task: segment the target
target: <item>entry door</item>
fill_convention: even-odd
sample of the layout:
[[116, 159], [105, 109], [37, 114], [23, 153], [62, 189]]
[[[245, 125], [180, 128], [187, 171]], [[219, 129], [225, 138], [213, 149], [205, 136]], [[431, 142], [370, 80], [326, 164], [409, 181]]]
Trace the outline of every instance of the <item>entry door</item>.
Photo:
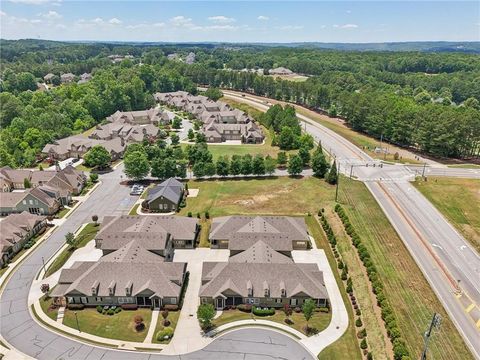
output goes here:
[[223, 309], [224, 307], [224, 299], [222, 298], [218, 298], [217, 297], [216, 302], [217, 309]]
[[153, 300], [153, 305], [154, 309], [159, 309], [160, 307], [160, 300], [156, 298], [157, 299], [153, 299], [154, 301]]
[[297, 299], [296, 298], [292, 298], [290, 301], [291, 305], [293, 306], [297, 306]]

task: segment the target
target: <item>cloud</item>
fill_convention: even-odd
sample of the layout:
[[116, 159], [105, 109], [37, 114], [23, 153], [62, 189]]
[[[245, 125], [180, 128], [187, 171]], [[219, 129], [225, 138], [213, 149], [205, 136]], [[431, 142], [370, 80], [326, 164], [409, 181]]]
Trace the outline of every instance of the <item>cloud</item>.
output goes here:
[[268, 21], [270, 18], [267, 16], [266, 16], [261, 15], [257, 17], [257, 20], [264, 21]]
[[0, 12], [0, 16], [6, 16], [7, 14], [5, 12], [1, 11]]
[[31, 5], [41, 5], [46, 4], [59, 5], [61, 2], [61, 0], [8, 0], [13, 3], [17, 3]]
[[110, 25], [111, 24], [116, 25], [122, 24], [122, 21], [117, 18], [113, 18], [108, 21]]
[[155, 23], [151, 26], [156, 27], [165, 27], [166, 24], [162, 22], [158, 22], [160, 23]]
[[46, 19], [50, 20], [54, 20], [61, 19], [62, 17], [62, 15], [55, 11], [49, 11], [46, 13], [42, 13], [38, 15], [41, 16]]
[[192, 20], [191, 18], [187, 18], [183, 16], [176, 16], [172, 18], [171, 17], [170, 21], [172, 24], [172, 25], [180, 27], [188, 27], [193, 25]]
[[346, 10], [347, 15], [348, 14], [351, 14], [353, 12], [350, 10]]
[[276, 28], [278, 29], [283, 30], [300, 30], [304, 28], [304, 26], [302, 25], [286, 25], [282, 26]]
[[356, 24], [346, 24], [340, 25], [336, 24], [332, 26], [335, 28], [344, 29], [352, 29], [360, 27]]
[[216, 23], [232, 23], [236, 21], [236, 19], [230, 17], [222, 16], [210, 16], [212, 17], [208, 17], [208, 21], [209, 20]]

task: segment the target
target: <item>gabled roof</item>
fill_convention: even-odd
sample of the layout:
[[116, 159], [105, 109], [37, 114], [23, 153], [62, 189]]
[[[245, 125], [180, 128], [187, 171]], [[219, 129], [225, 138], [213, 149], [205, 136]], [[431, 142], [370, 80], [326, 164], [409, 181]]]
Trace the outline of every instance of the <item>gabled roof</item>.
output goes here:
[[182, 196], [184, 188], [183, 184], [174, 178], [169, 178], [157, 186], [153, 188], [148, 190], [147, 198], [147, 202], [149, 203], [161, 197], [163, 197], [169, 200], [174, 203], [178, 203]]
[[19, 241], [30, 231], [38, 224], [46, 219], [44, 216], [40, 216], [32, 214], [25, 211], [18, 214], [11, 214], [4, 219], [0, 223], [0, 249], [3, 251], [7, 249]]
[[258, 241], [250, 247], [244, 251], [229, 258], [229, 262], [242, 263], [291, 263], [294, 261], [292, 259], [276, 251], [270, 246], [263, 241]]

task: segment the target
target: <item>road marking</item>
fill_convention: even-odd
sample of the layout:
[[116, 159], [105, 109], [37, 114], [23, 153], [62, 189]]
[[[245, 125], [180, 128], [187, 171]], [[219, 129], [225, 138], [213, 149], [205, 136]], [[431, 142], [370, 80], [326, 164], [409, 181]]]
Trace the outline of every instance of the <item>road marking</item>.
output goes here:
[[441, 247], [441, 246], [434, 243], [432, 243], [432, 247], [436, 247], [442, 250], [444, 249]]
[[480, 319], [479, 319], [476, 324], [476, 327], [479, 328], [480, 328]]
[[475, 307], [475, 305], [476, 304], [472, 303], [466, 308], [466, 312], [468, 313], [472, 311]]
[[465, 248], [466, 250], [466, 245], [463, 245], [458, 248], [463, 251]]

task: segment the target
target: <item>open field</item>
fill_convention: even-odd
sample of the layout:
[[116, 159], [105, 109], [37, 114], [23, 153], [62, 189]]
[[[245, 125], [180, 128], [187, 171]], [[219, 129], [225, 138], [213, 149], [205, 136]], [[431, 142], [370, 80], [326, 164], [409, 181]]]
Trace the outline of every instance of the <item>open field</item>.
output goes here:
[[340, 188], [339, 201], [344, 207], [352, 224], [367, 248], [373, 261], [377, 268], [379, 276], [384, 286], [386, 295], [398, 321], [398, 325], [409, 350], [412, 359], [419, 358], [423, 347], [423, 334], [427, 327], [434, 312], [438, 312], [442, 318], [442, 324], [440, 330], [435, 332], [430, 341], [430, 358], [435, 359], [472, 359], [470, 352], [423, 275], [401, 240], [364, 184], [343, 177]]
[[414, 185], [449, 221], [472, 245], [478, 251], [480, 251], [480, 180], [455, 178], [436, 177], [429, 177], [428, 181], [417, 180]]
[[[256, 316], [251, 313], [243, 312], [239, 310], [225, 310], [220, 317], [214, 320], [213, 322], [215, 326], [219, 326], [223, 324], [241, 320], [254, 319], [273, 321], [284, 325], [288, 325], [284, 321], [286, 317], [282, 309], [277, 309], [274, 315], [270, 316]], [[325, 313], [316, 311], [309, 322], [309, 328], [313, 329], [317, 332], [324, 330], [330, 322], [331, 318], [331, 313]], [[305, 334], [305, 329], [306, 321], [302, 312], [298, 313], [294, 312], [290, 317], [294, 324], [288, 326]]]
[[77, 243], [75, 248], [69, 247], [60, 253], [59, 255], [49, 267], [46, 272], [45, 276], [47, 277], [59, 270], [67, 261], [75, 250], [84, 246], [95, 237], [96, 234], [99, 230], [100, 226], [96, 225], [93, 223], [89, 223], [81, 231], [76, 238]]
[[208, 211], [211, 216], [220, 216], [232, 214], [271, 214], [304, 215], [308, 212], [317, 212], [321, 202], [328, 204], [333, 204], [335, 187], [327, 184], [324, 180], [311, 177], [301, 179], [286, 177], [273, 178], [252, 179], [244, 180], [190, 180], [188, 184], [189, 188], [196, 188], [200, 189], [198, 197], [188, 199], [186, 207], [181, 210], [180, 215], [187, 215], [190, 210], [194, 216], [199, 212], [203, 214]]
[[[130, 310], [123, 310], [113, 315], [101, 314], [94, 307], [76, 311], [78, 319], [78, 323], [81, 331], [87, 333], [106, 338], [137, 342], [142, 342], [146, 337], [151, 319], [152, 310], [143, 308], [134, 311]], [[75, 312], [71, 310], [66, 310], [63, 324], [72, 328], [77, 329], [77, 325], [75, 317]], [[135, 329], [134, 317], [138, 315], [142, 316], [146, 328], [138, 333]]]

